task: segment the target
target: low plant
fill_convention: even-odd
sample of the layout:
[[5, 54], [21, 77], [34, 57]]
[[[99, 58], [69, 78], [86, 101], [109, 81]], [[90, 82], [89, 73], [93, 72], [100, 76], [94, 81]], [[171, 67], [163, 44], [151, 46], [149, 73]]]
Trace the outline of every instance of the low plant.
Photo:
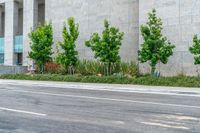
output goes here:
[[[76, 74], [87, 75], [94, 75], [103, 76], [107, 75], [107, 66], [105, 66], [105, 64], [98, 61], [89, 61], [85, 60], [83, 61], [79, 61], [76, 66], [75, 71]], [[139, 73], [138, 66], [133, 62], [127, 63], [123, 62], [119, 62], [112, 66], [113, 75], [119, 75], [123, 76], [132, 77], [137, 76]]]
[[45, 65], [45, 69], [46, 67], [45, 72], [47, 73], [56, 74], [54, 73], [59, 73], [60, 67], [61, 66], [53, 62], [46, 62]]
[[76, 74], [87, 75], [103, 75], [104, 73], [104, 64], [98, 61], [94, 61], [82, 60], [84, 61], [79, 61], [76, 66], [75, 71]]
[[133, 62], [125, 63], [127, 62], [119, 62], [121, 63], [117, 63], [114, 67], [115, 72], [120, 73], [122, 73], [123, 76], [132, 77], [140, 75], [139, 74], [139, 69], [137, 64]]

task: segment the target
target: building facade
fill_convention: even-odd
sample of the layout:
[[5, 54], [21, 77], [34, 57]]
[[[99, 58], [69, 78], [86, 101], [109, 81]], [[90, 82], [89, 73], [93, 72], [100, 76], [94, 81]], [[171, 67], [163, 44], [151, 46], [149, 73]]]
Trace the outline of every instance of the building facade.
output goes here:
[[[140, 25], [145, 23], [147, 20], [147, 14], [152, 8], [156, 8], [159, 16], [162, 18], [164, 27], [163, 32], [176, 47], [174, 51], [174, 55], [169, 59], [169, 63], [166, 65], [159, 64], [156, 69], [161, 72], [162, 75], [171, 76], [180, 74], [191, 75], [196, 75], [197, 67], [193, 62], [193, 56], [189, 53], [188, 49], [192, 42], [193, 34], [199, 34], [200, 30], [200, 0], [0, 0], [0, 63], [7, 66], [20, 65], [27, 66], [32, 64], [32, 61], [27, 57], [30, 50], [30, 41], [28, 37], [29, 30], [36, 28], [39, 23], [43, 23], [46, 21], [51, 21], [53, 25], [54, 35], [54, 44], [53, 49], [55, 50], [57, 42], [62, 40], [62, 29], [64, 21], [66, 21], [68, 17], [73, 16], [79, 25], [80, 31], [80, 35], [77, 44], [77, 49], [79, 52], [79, 59], [93, 59], [92, 51], [84, 45], [85, 40], [89, 39], [92, 33], [97, 32], [101, 33], [103, 29], [103, 23], [104, 19], [108, 19], [112, 25], [119, 27], [125, 34], [122, 46], [120, 52], [123, 61], [137, 61], [137, 52], [143, 40], [140, 35], [139, 29]], [[150, 68], [145, 64], [140, 64], [140, 71], [144, 73], [149, 72]]]

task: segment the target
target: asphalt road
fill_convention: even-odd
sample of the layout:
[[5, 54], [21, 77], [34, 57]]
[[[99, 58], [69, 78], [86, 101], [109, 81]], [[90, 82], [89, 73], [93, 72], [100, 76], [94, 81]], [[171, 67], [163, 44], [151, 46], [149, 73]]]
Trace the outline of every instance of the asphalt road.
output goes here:
[[118, 92], [102, 90], [86, 90], [82, 89], [51, 87], [14, 84], [0, 84], [0, 133], [200, 133], [200, 96], [180, 95], [161, 94], [125, 92]]

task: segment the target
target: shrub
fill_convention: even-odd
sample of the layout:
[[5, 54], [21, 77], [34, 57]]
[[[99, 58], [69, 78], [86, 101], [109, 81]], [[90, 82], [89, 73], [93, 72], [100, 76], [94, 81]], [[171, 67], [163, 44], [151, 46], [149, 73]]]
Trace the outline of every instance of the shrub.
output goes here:
[[[199, 65], [200, 63], [200, 37], [199, 39], [197, 35], [196, 34], [193, 38], [193, 44], [189, 49], [189, 50], [193, 55], [194, 53], [195, 58], [194, 56], [194, 63], [195, 65]], [[198, 68], [197, 69], [198, 76], [200, 76], [200, 72]]]
[[128, 63], [122, 62], [117, 64], [116, 64], [114, 68], [115, 72], [118, 73], [122, 73], [123, 76], [134, 77], [134, 76], [138, 76], [139, 74], [139, 69], [137, 64], [133, 62]]
[[194, 59], [194, 63], [196, 64], [200, 64], [200, 40], [196, 34], [193, 39], [193, 43], [192, 47], [189, 48], [190, 52], [195, 55]]
[[104, 63], [105, 66], [107, 66], [107, 75], [111, 75], [112, 73], [112, 65], [113, 65], [118, 62], [120, 62], [119, 50], [122, 43], [124, 33], [120, 32], [118, 28], [112, 27], [110, 27], [110, 25], [106, 19], [104, 22], [104, 28], [105, 28], [103, 32], [101, 38], [98, 33], [95, 33], [91, 36], [90, 40], [86, 41], [86, 43], [85, 43], [87, 47], [91, 47], [95, 54], [95, 58], [100, 60], [100, 62]]
[[45, 70], [45, 62], [47, 62], [51, 60], [51, 55], [53, 54], [52, 50], [53, 38], [53, 33], [52, 24], [50, 23], [45, 23], [44, 26], [40, 25], [34, 30], [29, 33], [29, 37], [31, 40], [31, 50], [28, 54], [29, 58], [33, 59], [38, 67], [39, 67], [39, 70], [42, 74]]
[[168, 39], [162, 35], [162, 23], [161, 19], [157, 17], [155, 8], [154, 10], [153, 8], [152, 12], [149, 13], [149, 20], [146, 24], [141, 26], [141, 31], [144, 42], [142, 45], [141, 51], [140, 49], [138, 53], [139, 55], [139, 60], [142, 64], [143, 63], [150, 61], [151, 71], [152, 76], [155, 72], [156, 66], [158, 62], [162, 62], [163, 64], [167, 64], [168, 60], [169, 57], [173, 55], [173, 49], [176, 47], [173, 45], [171, 45], [170, 41], [166, 40]]
[[46, 69], [44, 70], [48, 73], [53, 73], [51, 74], [55, 73], [59, 73], [60, 66], [57, 64], [52, 62], [48, 62], [46, 64], [45, 62], [45, 67]]
[[69, 29], [68, 30], [66, 24], [64, 24], [63, 31], [63, 37], [64, 41], [58, 43], [61, 48], [62, 48], [62, 52], [60, 53], [58, 53], [58, 55], [56, 59], [56, 62], [66, 69], [66, 72], [69, 74], [74, 74], [74, 68], [77, 63], [78, 59], [77, 54], [78, 56], [78, 52], [74, 49], [76, 48], [76, 44], [75, 43], [79, 35], [78, 26], [78, 24], [75, 24], [74, 18], [70, 17], [68, 20]]
[[104, 67], [103, 63], [101, 63], [97, 61], [92, 61], [82, 60], [84, 61], [79, 61], [76, 66], [75, 71], [75, 73], [83, 75], [99, 75], [97, 74], [103, 75], [104, 73]]
[[[75, 72], [76, 74], [80, 74], [85, 76], [88, 75], [92, 75], [103, 76], [107, 75], [106, 66], [102, 63], [98, 61], [89, 61], [85, 60], [83, 61], [79, 61], [77, 64], [76, 69], [75, 67]], [[114, 75], [118, 75], [132, 77], [137, 76], [139, 73], [138, 66], [134, 63], [133, 62], [129, 63], [123, 63], [119, 62], [112, 66], [112, 70], [114, 74]]]

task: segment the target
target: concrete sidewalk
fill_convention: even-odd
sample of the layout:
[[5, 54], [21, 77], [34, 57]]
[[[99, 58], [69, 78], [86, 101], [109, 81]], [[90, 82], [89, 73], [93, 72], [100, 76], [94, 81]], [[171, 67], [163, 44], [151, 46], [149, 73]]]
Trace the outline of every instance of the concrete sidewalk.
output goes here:
[[165, 94], [174, 95], [193, 96], [200, 97], [200, 88], [195, 88], [177, 87], [170, 87], [152, 86], [133, 85], [111, 84], [101, 84], [87, 83], [63, 82], [45, 81], [38, 81], [20, 80], [2, 80], [1, 78], [0, 83], [2, 85], [14, 85], [33, 86], [43, 86], [48, 87], [65, 88], [76, 89], [95, 90], [113, 91], [118, 92], [130, 92], [139, 93], [158, 94]]

